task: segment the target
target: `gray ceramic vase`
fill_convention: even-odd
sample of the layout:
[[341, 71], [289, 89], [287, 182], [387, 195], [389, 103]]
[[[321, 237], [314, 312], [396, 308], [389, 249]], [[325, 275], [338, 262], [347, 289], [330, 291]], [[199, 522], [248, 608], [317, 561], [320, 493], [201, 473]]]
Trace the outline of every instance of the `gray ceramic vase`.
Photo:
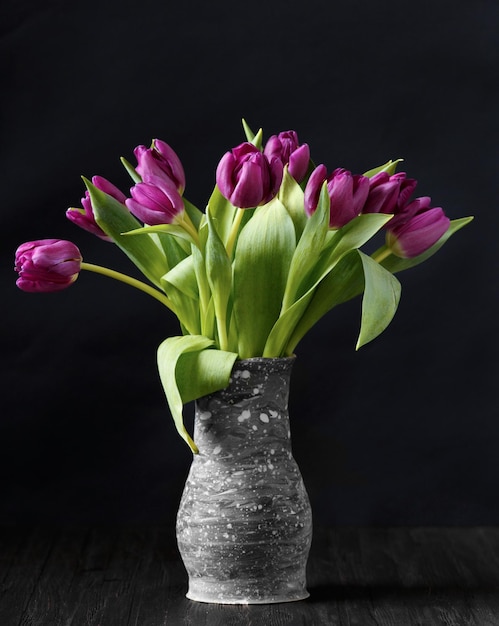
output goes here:
[[306, 586], [306, 564], [312, 536], [311, 507], [299, 469], [292, 455], [288, 411], [289, 382], [294, 357], [286, 358], [256, 358], [236, 361], [228, 388], [197, 400], [196, 405], [194, 438], [199, 448], [199, 454], [195, 455], [187, 480], [177, 516], [177, 537], [179, 549], [189, 576], [188, 598], [201, 602], [235, 604], [259, 604], [294, 601], [308, 597]]

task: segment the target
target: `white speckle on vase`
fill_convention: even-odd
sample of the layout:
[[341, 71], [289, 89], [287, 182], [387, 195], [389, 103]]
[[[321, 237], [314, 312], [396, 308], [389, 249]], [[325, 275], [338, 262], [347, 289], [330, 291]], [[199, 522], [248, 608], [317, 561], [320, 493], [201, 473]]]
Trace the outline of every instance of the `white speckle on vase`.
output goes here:
[[251, 375], [249, 370], [243, 370], [240, 374], [241, 378], [246, 379], [250, 378]]
[[257, 431], [258, 429], [257, 425], [253, 425], [252, 428], [254, 431]]
[[265, 423], [269, 423], [269, 416], [265, 413], [261, 413], [259, 417], [261, 421]]
[[212, 413], [209, 411], [204, 411], [206, 412], [201, 412], [199, 415], [199, 419], [202, 420], [207, 420], [211, 418], [212, 417]]
[[258, 387], [254, 387], [252, 392], [255, 396], [259, 394], [260, 393], [260, 389]]
[[278, 411], [272, 410], [269, 411], [271, 417], [275, 418], [276, 417], [278, 416]]
[[222, 449], [220, 445], [217, 445], [213, 450], [213, 454], [217, 455], [220, 454], [220, 453]]
[[238, 422], [242, 423], [244, 421], [250, 418], [251, 416], [251, 412], [248, 410], [243, 410], [241, 414], [238, 417]]

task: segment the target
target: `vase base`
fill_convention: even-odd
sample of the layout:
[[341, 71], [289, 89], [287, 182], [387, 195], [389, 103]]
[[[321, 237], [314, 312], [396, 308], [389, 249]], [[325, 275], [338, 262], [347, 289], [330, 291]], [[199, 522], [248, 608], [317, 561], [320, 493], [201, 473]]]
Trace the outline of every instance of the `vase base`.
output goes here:
[[192, 601], [204, 603], [233, 605], [268, 604], [283, 603], [299, 601], [307, 599], [310, 595], [306, 590], [301, 594], [295, 594], [292, 596], [286, 595], [264, 596], [257, 598], [231, 597], [225, 597], [222, 593], [218, 596], [207, 596], [200, 594], [189, 592], [186, 594], [186, 598]]

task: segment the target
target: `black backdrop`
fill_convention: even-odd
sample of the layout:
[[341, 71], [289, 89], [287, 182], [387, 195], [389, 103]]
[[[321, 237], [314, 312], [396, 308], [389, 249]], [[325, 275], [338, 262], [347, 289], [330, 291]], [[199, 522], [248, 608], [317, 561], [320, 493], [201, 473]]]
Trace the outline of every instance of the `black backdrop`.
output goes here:
[[474, 214], [476, 218], [427, 263], [402, 274], [402, 301], [394, 321], [384, 334], [357, 353], [354, 349], [361, 305], [355, 300], [333, 311], [314, 328], [298, 348], [290, 407], [295, 455], [305, 477], [317, 524], [499, 524], [499, 414], [497, 402], [497, 218], [498, 5], [494, 0], [381, 2], [308, 0], [304, 3], [254, 0], [251, 4], [109, 0], [8, 1], [4, 3], [0, 41], [2, 133], [1, 152], [2, 405], [0, 423], [0, 522], [173, 522], [191, 453], [176, 434], [156, 372], [155, 349], [166, 336], [179, 333], [176, 322], [155, 300], [116, 282], [84, 272], [72, 289], [56, 294], [24, 294], [15, 287], [13, 252], [22, 241], [47, 237], [68, 238], [78, 244], [86, 260], [135, 273], [118, 250], [71, 225], [63, 215], [67, 206], [78, 206], [84, 188], [79, 175], [102, 174], [126, 190], [130, 183], [118, 157], [132, 158], [132, 148], [157, 136], [169, 142], [181, 156], [187, 175], [186, 197], [202, 207], [212, 189], [216, 164], [225, 151], [243, 140], [240, 118], [269, 135], [292, 127], [311, 147], [314, 160], [360, 172], [391, 158], [403, 157], [409, 175], [419, 179], [418, 195], [428, 195], [453, 218]]

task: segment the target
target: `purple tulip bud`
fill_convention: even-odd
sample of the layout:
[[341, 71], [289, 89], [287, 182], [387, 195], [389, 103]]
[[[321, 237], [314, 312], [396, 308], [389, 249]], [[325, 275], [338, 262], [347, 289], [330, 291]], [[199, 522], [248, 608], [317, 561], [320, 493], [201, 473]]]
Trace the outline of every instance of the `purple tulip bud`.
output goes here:
[[[87, 190], [84, 196], [81, 200], [82, 205], [82, 209], [70, 207], [66, 212], [66, 217], [71, 221], [83, 229], [88, 231], [106, 241], [112, 241], [100, 227], [96, 222], [89, 192]], [[126, 197], [116, 186], [106, 179], [100, 176], [94, 176], [91, 181], [97, 188], [111, 196], [123, 205]]]
[[429, 198], [417, 198], [406, 207], [405, 219], [400, 219], [394, 226], [390, 225], [397, 217], [396, 215], [388, 224], [386, 240], [387, 245], [395, 255], [404, 258], [410, 258], [420, 255], [434, 245], [447, 230], [449, 226], [450, 221], [441, 207], [429, 208]]
[[369, 193], [369, 179], [361, 175], [353, 175], [348, 171], [342, 168], [335, 169], [331, 175], [326, 178], [327, 170], [324, 165], [319, 165], [312, 173], [307, 183], [304, 194], [304, 202], [305, 210], [309, 216], [316, 210], [318, 203], [323, 182], [327, 180], [327, 187], [330, 200], [330, 228], [339, 229], [360, 214]]
[[288, 170], [292, 177], [299, 183], [304, 179], [309, 166], [310, 156], [310, 152], [308, 144], [299, 144], [297, 133], [294, 131], [284, 131], [276, 135], [271, 136], [265, 146], [263, 153], [270, 162], [272, 158], [278, 158], [281, 162], [283, 166], [288, 164]]
[[279, 158], [274, 157], [269, 160], [260, 150], [250, 143], [245, 142], [227, 152], [219, 162], [216, 172], [216, 182], [223, 196], [238, 208], [252, 208], [269, 202], [278, 192], [283, 177], [283, 165]]
[[365, 204], [362, 211], [364, 213], [385, 213], [390, 214], [395, 212], [398, 206], [403, 206], [416, 187], [417, 181], [413, 179], [407, 179], [404, 171], [391, 176], [386, 172], [380, 172], [369, 179], [369, 193]]
[[130, 189], [132, 197], [126, 200], [125, 204], [132, 214], [147, 225], [153, 225], [168, 224], [174, 222], [176, 217], [184, 211], [184, 204], [181, 196], [171, 181], [167, 181], [164, 177], [157, 177], [152, 175], [148, 177], [148, 182], [144, 182], [138, 183]]
[[178, 156], [172, 148], [165, 142], [158, 139], [154, 139], [151, 148], [147, 148], [143, 145], [138, 146], [133, 150], [138, 163], [136, 170], [142, 178], [143, 182], [149, 182], [151, 177], [155, 177], [169, 180], [173, 183], [179, 194], [183, 193], [186, 183], [184, 170], [181, 162]]
[[18, 247], [15, 256], [15, 269], [18, 273], [19, 277], [16, 282], [17, 286], [24, 291], [31, 292], [53, 292], [62, 290], [70, 286], [77, 278], [81, 268], [82, 256], [76, 245], [69, 241], [54, 239], [45, 239], [25, 243]]

